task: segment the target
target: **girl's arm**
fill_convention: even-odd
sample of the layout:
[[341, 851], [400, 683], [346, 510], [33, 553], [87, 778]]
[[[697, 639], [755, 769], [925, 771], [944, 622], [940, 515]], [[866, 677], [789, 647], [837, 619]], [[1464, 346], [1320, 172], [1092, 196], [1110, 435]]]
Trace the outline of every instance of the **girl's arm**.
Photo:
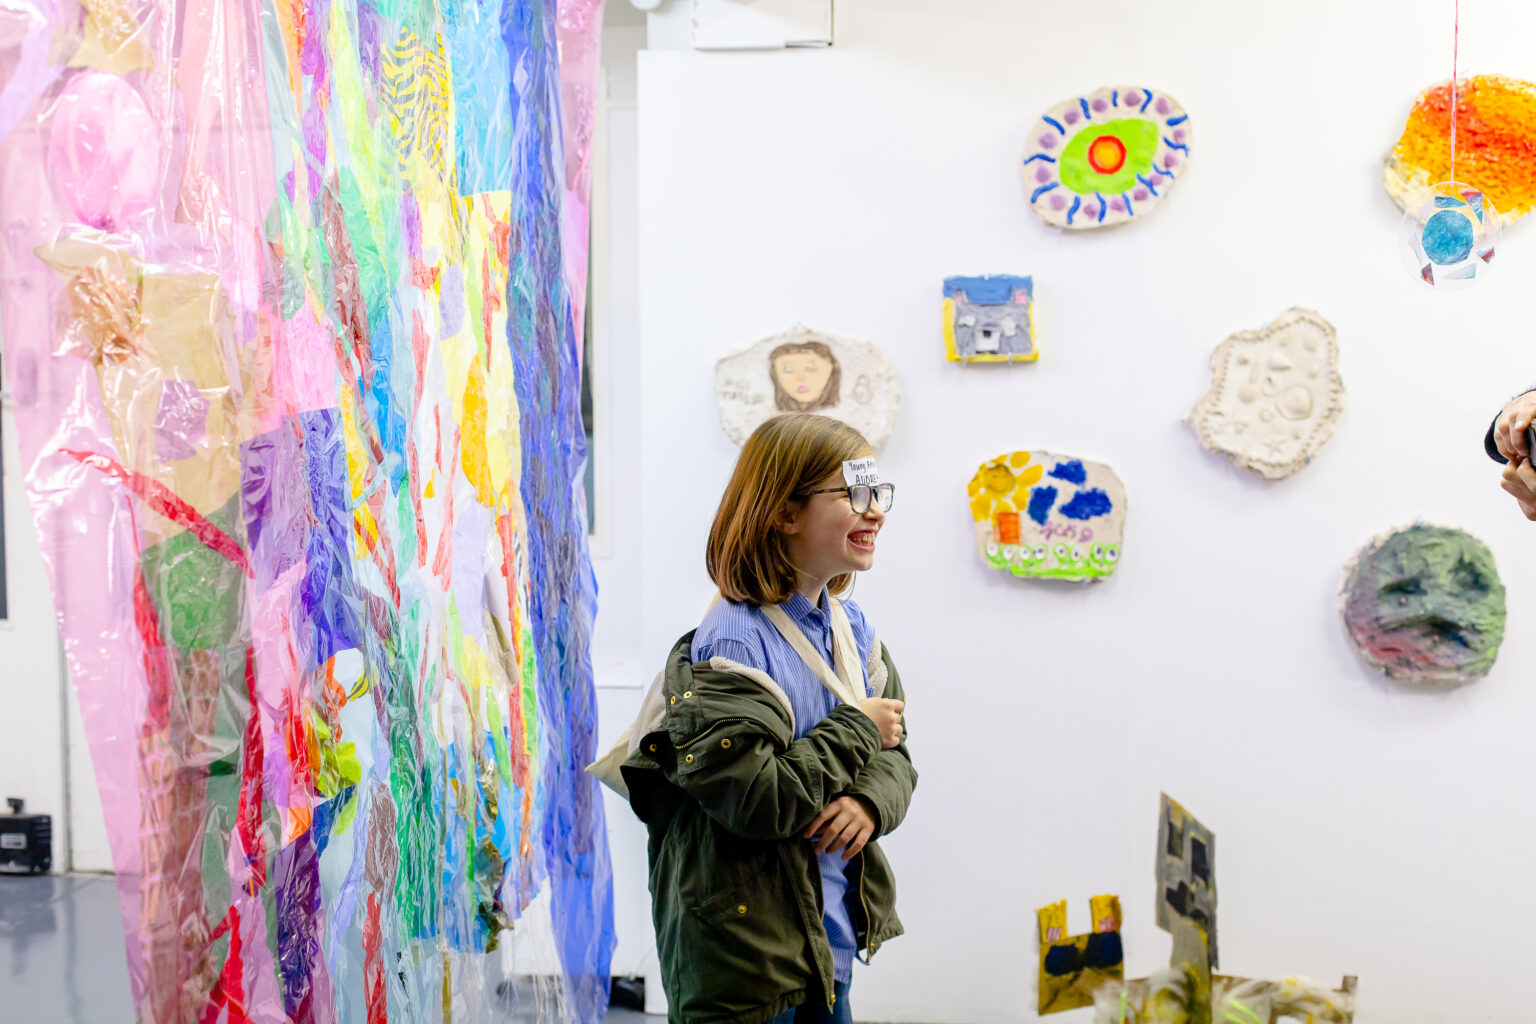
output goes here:
[[[912, 764], [906, 741], [906, 721], [903, 716], [903, 740], [896, 748], [879, 750], [865, 765], [845, 794], [862, 797], [875, 809], [877, 839], [895, 830], [905, 817], [917, 782], [917, 774]], [[904, 701], [906, 697], [897, 672], [887, 650], [882, 647], [881, 656], [888, 674], [883, 696]]]
[[772, 707], [740, 694], [726, 696], [707, 692], [696, 669], [688, 711], [708, 706], [708, 715], [674, 714], [670, 705], [666, 730], [653, 735], [674, 747], [669, 758], [653, 751], [671, 780], [733, 835], [760, 840], [796, 838], [835, 796], [853, 786], [859, 774], [882, 749], [879, 728], [855, 705], [840, 705], [799, 740], [787, 743], [789, 728]]

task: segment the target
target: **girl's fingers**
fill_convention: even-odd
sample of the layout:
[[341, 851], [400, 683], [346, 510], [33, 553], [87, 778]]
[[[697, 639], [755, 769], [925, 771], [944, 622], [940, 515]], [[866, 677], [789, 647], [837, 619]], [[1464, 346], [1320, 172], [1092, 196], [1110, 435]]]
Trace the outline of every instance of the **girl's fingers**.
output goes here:
[[815, 836], [826, 822], [837, 812], [837, 806], [835, 802], [822, 810], [806, 829], [803, 838], [809, 839]]
[[846, 861], [850, 860], [861, 851], [872, 837], [873, 829], [868, 826], [860, 829], [854, 841], [850, 843], [842, 858]]
[[851, 835], [845, 837], [844, 833], [849, 831], [850, 827], [853, 823], [851, 815], [846, 812], [838, 816], [827, 830], [822, 842], [818, 847], [818, 851], [826, 853], [835, 852], [840, 849], [851, 839]]

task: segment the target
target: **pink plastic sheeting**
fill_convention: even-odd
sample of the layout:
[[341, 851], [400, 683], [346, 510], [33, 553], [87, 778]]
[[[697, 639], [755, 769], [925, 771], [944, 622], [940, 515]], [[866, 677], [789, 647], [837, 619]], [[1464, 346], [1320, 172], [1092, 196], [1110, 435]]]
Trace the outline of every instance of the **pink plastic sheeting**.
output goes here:
[[561, 81], [566, 195], [563, 220], [563, 240], [576, 337], [583, 338], [588, 280], [591, 207], [591, 145], [595, 129], [597, 90], [599, 79], [604, 0], [560, 0], [557, 29], [561, 52]]

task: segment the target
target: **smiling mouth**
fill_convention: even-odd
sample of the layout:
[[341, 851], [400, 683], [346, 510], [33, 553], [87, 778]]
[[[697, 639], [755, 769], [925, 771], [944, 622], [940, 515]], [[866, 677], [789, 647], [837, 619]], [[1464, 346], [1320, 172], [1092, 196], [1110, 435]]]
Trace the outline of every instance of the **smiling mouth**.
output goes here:
[[798, 393], [805, 393], [809, 391], [809, 387], [805, 385], [801, 385], [796, 388]]
[[877, 531], [859, 531], [849, 535], [850, 542], [856, 547], [872, 550], [874, 548]]

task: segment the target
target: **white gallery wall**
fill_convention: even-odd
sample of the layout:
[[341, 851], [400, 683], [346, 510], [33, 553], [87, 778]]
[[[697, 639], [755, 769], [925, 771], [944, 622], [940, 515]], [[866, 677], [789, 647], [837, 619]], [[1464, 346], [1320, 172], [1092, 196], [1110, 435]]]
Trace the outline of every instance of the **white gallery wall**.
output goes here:
[[[605, 605], [601, 615], [638, 618], [640, 651], [653, 665], [706, 608], [703, 538], [737, 452], [720, 430], [710, 391], [719, 356], [798, 322], [880, 344], [901, 373], [907, 401], [880, 465], [899, 492], [876, 562], [855, 593], [903, 670], [919, 787], [906, 825], [887, 841], [908, 933], [855, 973], [854, 1011], [865, 1020], [987, 1022], [1030, 1016], [1036, 958], [1034, 908], [1065, 896], [1074, 929], [1085, 930], [1091, 894], [1123, 896], [1128, 972], [1140, 976], [1166, 962], [1170, 941], [1152, 925], [1157, 794], [1166, 789], [1217, 832], [1222, 969], [1251, 976], [1359, 974], [1362, 1024], [1528, 1022], [1536, 808], [1536, 642], [1524, 627], [1536, 609], [1536, 530], [1503, 494], [1480, 445], [1487, 422], [1508, 395], [1536, 380], [1536, 226], [1506, 229], [1494, 276], [1461, 294], [1434, 294], [1406, 274], [1396, 250], [1400, 215], [1380, 186], [1380, 166], [1419, 91], [1451, 74], [1451, 2], [1299, 0], [1290, 4], [841, 0], [831, 50], [737, 53], [658, 50], [657, 17], [639, 67], [640, 421], [639, 488], [616, 514], [638, 517], [644, 569], [638, 607]], [[1509, 636], [1492, 676], [1454, 693], [1413, 693], [1368, 675], [1344, 639], [1335, 598], [1343, 564], [1372, 534], [1419, 518], [1467, 528], [1492, 546], [1508, 590]], [[1026, 130], [1049, 104], [1121, 82], [1169, 92], [1190, 111], [1195, 151], [1172, 196], [1148, 219], [1114, 231], [1063, 236], [1031, 214], [1017, 168]], [[1348, 405], [1335, 439], [1295, 478], [1268, 484], [1203, 451], [1180, 419], [1207, 385], [1209, 353], [1229, 332], [1261, 326], [1292, 304], [1316, 308], [1337, 327]], [[1075, 454], [1113, 464], [1129, 489], [1130, 520], [1118, 575], [1093, 590], [1029, 583], [984, 569], [974, 551], [964, 486], [981, 461], [1020, 447]], [[1034, 366], [965, 368], [943, 362], [939, 315], [942, 277], [989, 272], [1035, 275], [1041, 360]], [[1461, 6], [1461, 69], [1536, 78], [1536, 5], [1469, 1]], [[624, 821], [613, 837], [621, 906], [644, 906], [640, 835]], [[640, 695], [606, 693], [604, 733], [614, 735]]]

